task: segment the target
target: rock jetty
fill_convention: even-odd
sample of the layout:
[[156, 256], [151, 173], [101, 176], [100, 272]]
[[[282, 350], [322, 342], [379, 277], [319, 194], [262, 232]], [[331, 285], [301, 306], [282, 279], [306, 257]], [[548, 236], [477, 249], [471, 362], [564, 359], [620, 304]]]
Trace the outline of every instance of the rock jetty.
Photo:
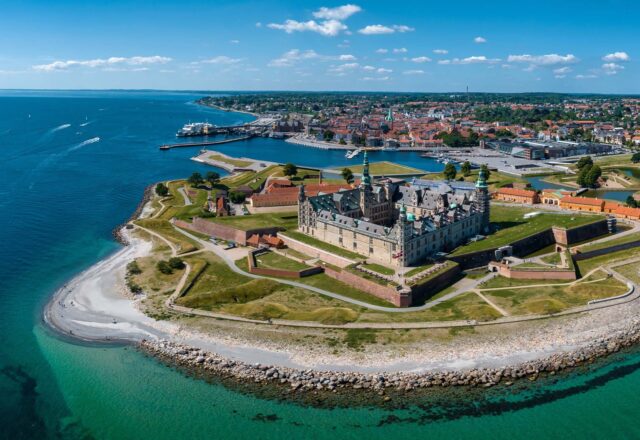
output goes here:
[[143, 340], [139, 345], [142, 350], [152, 355], [193, 371], [207, 373], [226, 378], [232, 378], [244, 383], [271, 384], [287, 387], [293, 392], [318, 391], [341, 392], [339, 391], [362, 390], [384, 395], [385, 390], [390, 388], [394, 391], [408, 391], [433, 387], [492, 387], [499, 384], [511, 385], [514, 381], [524, 379], [535, 382], [541, 374], [553, 375], [558, 372], [592, 362], [598, 358], [615, 353], [640, 341], [640, 319], [636, 319], [623, 330], [616, 332], [608, 337], [595, 340], [588, 345], [572, 351], [554, 354], [546, 358], [510, 366], [487, 369], [475, 369], [455, 371], [428, 371], [419, 373], [397, 372], [363, 373], [356, 372], [315, 370], [311, 369], [301, 370], [286, 367], [258, 364], [248, 364], [230, 359], [196, 348], [164, 340], [155, 341]]

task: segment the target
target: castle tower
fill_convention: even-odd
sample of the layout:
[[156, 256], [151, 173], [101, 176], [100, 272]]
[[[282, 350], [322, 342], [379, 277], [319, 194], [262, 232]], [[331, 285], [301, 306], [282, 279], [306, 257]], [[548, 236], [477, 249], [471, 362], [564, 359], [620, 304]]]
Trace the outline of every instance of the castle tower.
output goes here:
[[409, 246], [409, 242], [412, 237], [412, 230], [413, 226], [411, 222], [409, 221], [405, 205], [401, 204], [399, 211], [399, 218], [396, 226], [398, 229], [398, 238], [399, 262], [401, 267], [408, 265], [408, 258], [407, 253]]
[[371, 218], [371, 211], [372, 187], [371, 177], [369, 173], [369, 164], [368, 157], [366, 149], [364, 152], [363, 167], [362, 176], [360, 186], [360, 208], [362, 212], [363, 217]]
[[306, 196], [305, 191], [304, 184], [300, 184], [298, 192], [298, 227], [301, 229], [308, 224], [308, 219], [306, 214], [305, 207]]
[[481, 228], [483, 232], [487, 233], [489, 229], [490, 203], [490, 199], [484, 170], [481, 168], [476, 182], [475, 189], [476, 208], [482, 215], [482, 224]]

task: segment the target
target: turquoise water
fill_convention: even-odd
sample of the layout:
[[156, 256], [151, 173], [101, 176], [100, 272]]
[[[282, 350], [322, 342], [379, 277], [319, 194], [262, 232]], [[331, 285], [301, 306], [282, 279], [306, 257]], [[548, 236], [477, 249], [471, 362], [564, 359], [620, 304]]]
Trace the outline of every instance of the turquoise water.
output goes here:
[[[207, 170], [189, 159], [194, 150], [157, 151], [160, 144], [174, 140], [173, 132], [185, 122], [205, 119], [221, 125], [245, 122], [248, 116], [205, 109], [189, 103], [199, 96], [179, 93], [0, 92], [0, 297], [2, 301], [0, 359], [0, 438], [158, 438], [250, 438], [254, 439], [299, 438], [430, 438], [640, 438], [637, 408], [640, 403], [640, 356], [634, 352], [596, 371], [568, 377], [527, 392], [508, 392], [484, 399], [475, 394], [465, 399], [441, 403], [429, 398], [403, 409], [357, 408], [322, 409], [260, 398], [186, 376], [127, 347], [89, 346], [67, 342], [51, 335], [41, 324], [42, 308], [54, 290], [71, 276], [119, 248], [110, 236], [113, 226], [127, 219], [137, 204], [147, 183]], [[340, 152], [328, 152], [291, 146], [278, 141], [257, 139], [220, 148], [226, 153], [319, 166], [343, 165], [349, 163]], [[440, 165], [411, 154], [387, 152], [372, 155], [372, 160], [388, 159], [429, 170], [438, 170]]]

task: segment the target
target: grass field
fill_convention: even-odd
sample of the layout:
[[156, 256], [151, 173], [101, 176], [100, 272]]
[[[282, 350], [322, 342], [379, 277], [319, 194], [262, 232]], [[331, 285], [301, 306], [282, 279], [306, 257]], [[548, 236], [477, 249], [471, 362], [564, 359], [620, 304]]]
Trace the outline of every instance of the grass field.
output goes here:
[[268, 268], [285, 270], [298, 271], [303, 270], [309, 268], [309, 266], [299, 262], [272, 252], [266, 252], [268, 253], [261, 254], [256, 257], [256, 260], [259, 267], [263, 267]]
[[231, 226], [238, 229], [246, 231], [259, 228], [278, 227], [285, 229], [293, 229], [297, 228], [297, 212], [294, 211], [290, 212], [283, 212], [273, 213], [255, 214], [243, 216], [215, 217], [206, 219], [212, 222]]
[[393, 275], [395, 274], [395, 270], [391, 268], [379, 264], [373, 263], [364, 263], [363, 262], [362, 267], [384, 275]]
[[640, 257], [640, 247], [637, 247], [629, 249], [610, 253], [596, 257], [578, 261], [576, 261], [576, 265], [582, 275], [592, 270], [602, 265], [606, 265], [632, 258]]
[[[371, 175], [378, 176], [417, 174], [421, 174], [425, 172], [422, 170], [391, 162], [385, 161], [378, 162], [373, 162], [369, 164], [369, 171]], [[363, 170], [363, 165], [356, 165], [348, 167], [354, 173], [361, 174]]]
[[510, 313], [516, 315], [556, 313], [569, 308], [586, 305], [591, 300], [612, 297], [624, 293], [627, 289], [626, 285], [613, 277], [607, 277], [606, 272], [598, 271], [590, 279], [600, 280], [593, 282], [581, 282], [565, 286], [539, 286], [530, 288], [482, 291], [482, 293]]
[[542, 258], [541, 260], [547, 263], [555, 265], [559, 265], [561, 262], [561, 258], [560, 253], [556, 252], [552, 254]]
[[640, 264], [636, 262], [637, 263], [632, 263], [625, 265], [616, 267], [612, 269], [621, 274], [635, 283], [640, 285]]
[[176, 231], [168, 220], [160, 219], [139, 219], [133, 223], [151, 230], [163, 236], [177, 247], [179, 254], [193, 251], [199, 248], [198, 244]]
[[209, 159], [228, 164], [241, 168], [247, 167], [253, 163], [250, 161], [232, 158], [218, 154], [213, 154], [208, 157]]
[[555, 226], [571, 228], [594, 222], [605, 217], [599, 215], [590, 215], [577, 213], [573, 215], [549, 213], [544, 213], [529, 219], [524, 219], [523, 215], [530, 212], [535, 212], [536, 208], [527, 208], [492, 205], [490, 222], [498, 230], [483, 240], [458, 247], [451, 255], [460, 255], [477, 251], [500, 247]]
[[579, 247], [580, 252], [587, 252], [621, 244], [629, 243], [635, 241], [640, 241], [640, 232], [636, 233], [633, 233], [617, 238], [612, 239], [604, 242], [585, 245]]

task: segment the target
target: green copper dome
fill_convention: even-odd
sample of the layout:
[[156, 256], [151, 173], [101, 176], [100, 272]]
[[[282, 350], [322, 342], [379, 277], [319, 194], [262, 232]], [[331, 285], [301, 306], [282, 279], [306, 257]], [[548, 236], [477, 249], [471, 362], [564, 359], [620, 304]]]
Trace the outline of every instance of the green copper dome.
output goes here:
[[484, 171], [481, 167], [479, 174], [478, 173], [478, 178], [476, 182], [476, 188], [487, 188], [486, 176]]

